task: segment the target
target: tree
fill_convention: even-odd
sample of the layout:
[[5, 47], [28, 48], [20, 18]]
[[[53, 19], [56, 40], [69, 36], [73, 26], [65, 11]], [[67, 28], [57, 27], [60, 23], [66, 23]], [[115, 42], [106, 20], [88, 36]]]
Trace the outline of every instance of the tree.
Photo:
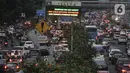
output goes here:
[[[27, 67], [23, 67], [26, 69], [25, 72], [26, 73], [34, 73], [32, 72], [37, 73], [96, 73], [97, 70], [95, 69], [97, 68], [95, 63], [94, 63], [92, 59], [95, 55], [96, 57], [96, 50], [91, 47], [91, 44], [88, 44], [88, 38], [87, 33], [88, 32], [84, 31], [84, 27], [80, 25], [74, 25], [73, 23], [74, 30], [73, 34], [74, 38], [73, 44], [74, 42], [73, 48], [74, 49], [69, 52], [67, 52], [62, 55], [64, 62], [60, 64], [56, 65], [58, 64], [53, 64], [50, 66], [48, 66], [46, 62], [39, 62], [39, 66], [37, 67], [32, 65], [32, 64]], [[68, 41], [70, 38], [69, 36]], [[68, 44], [72, 45], [69, 43], [68, 43]]]
[[11, 23], [9, 22], [13, 22], [20, 17], [21, 13], [25, 12], [23, 13], [25, 13], [27, 17], [31, 17], [35, 15], [36, 14], [36, 10], [39, 9], [43, 8], [42, 7], [42, 4], [44, 0], [0, 0], [0, 6], [1, 4], [0, 11], [0, 23], [6, 22]]
[[[66, 53], [65, 58], [66, 71], [68, 71], [68, 73], [71, 73], [69, 72], [74, 73], [96, 73], [96, 66], [94, 62], [92, 60], [93, 57], [96, 56], [96, 51], [95, 49], [91, 47], [91, 43], [89, 46], [88, 42], [88, 38], [87, 33], [88, 32], [84, 31], [84, 26], [78, 25], [80, 24], [76, 25], [73, 24], [73, 40], [74, 38], [73, 43], [73, 50], [70, 51], [73, 51], [69, 53], [71, 54], [67, 54]], [[68, 37], [69, 43], [71, 45], [70, 37], [69, 39]]]

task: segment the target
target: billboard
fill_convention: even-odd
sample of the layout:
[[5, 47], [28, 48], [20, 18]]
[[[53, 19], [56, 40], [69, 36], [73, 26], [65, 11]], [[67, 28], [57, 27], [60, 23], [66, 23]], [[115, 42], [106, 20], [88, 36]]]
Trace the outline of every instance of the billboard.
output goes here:
[[51, 3], [52, 5], [65, 6], [81, 6], [81, 2], [79, 1], [52, 1]]
[[63, 16], [79, 16], [79, 14], [80, 10], [77, 8], [55, 8], [51, 9], [48, 9], [47, 14], [48, 12], [48, 15]]

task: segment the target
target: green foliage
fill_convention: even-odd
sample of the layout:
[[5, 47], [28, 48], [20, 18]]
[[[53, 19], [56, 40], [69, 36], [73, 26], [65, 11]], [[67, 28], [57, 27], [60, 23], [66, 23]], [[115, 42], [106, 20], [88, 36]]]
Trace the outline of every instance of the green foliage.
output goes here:
[[[64, 53], [63, 55], [62, 55], [64, 59], [64, 63], [60, 64], [56, 65], [58, 64], [52, 64], [49, 68], [46, 62], [39, 62], [39, 66], [37, 67], [31, 64], [27, 67], [23, 67], [25, 68], [25, 73], [34, 73], [32, 72], [37, 73], [96, 73], [97, 70], [95, 69], [97, 68], [95, 63], [92, 60], [92, 59], [96, 54], [96, 53], [95, 49], [91, 48], [91, 45], [88, 45], [88, 38], [87, 33], [88, 32], [84, 31], [84, 27], [80, 25], [73, 25], [74, 29], [73, 36], [74, 36], [73, 47], [74, 47], [72, 51], [71, 49], [71, 52]], [[68, 39], [70, 39], [69, 37]], [[70, 43], [69, 44], [70, 46]], [[30, 70], [31, 69], [33, 70]]]
[[[96, 56], [96, 50], [91, 47], [92, 46], [88, 44], [88, 36], [86, 31], [84, 31], [84, 27], [80, 25], [74, 25], [73, 23], [73, 50], [70, 51], [73, 51], [69, 54], [65, 55], [65, 60], [66, 70], [68, 73], [72, 72], [70, 73], [96, 73], [96, 66], [94, 62], [92, 60], [93, 57]], [[68, 38], [69, 40], [69, 45], [71, 45], [70, 40], [70, 38]]]
[[43, 0], [0, 0], [0, 23], [2, 23], [6, 21], [7, 22], [11, 22], [16, 20], [14, 19], [18, 19], [20, 17], [21, 13], [25, 12], [27, 17], [31, 17], [35, 15], [36, 10], [40, 8], [41, 10], [42, 6]]

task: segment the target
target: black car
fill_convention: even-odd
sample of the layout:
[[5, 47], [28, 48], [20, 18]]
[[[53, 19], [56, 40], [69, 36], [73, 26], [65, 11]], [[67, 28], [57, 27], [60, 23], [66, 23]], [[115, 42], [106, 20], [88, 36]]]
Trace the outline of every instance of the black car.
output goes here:
[[115, 64], [116, 63], [118, 58], [125, 58], [125, 55], [121, 52], [114, 52], [113, 51], [111, 60], [112, 64]]
[[127, 58], [119, 58], [117, 61], [116, 65], [115, 69], [116, 67], [117, 73], [130, 73], [130, 60]]
[[0, 60], [0, 73], [5, 73], [7, 70], [7, 68], [4, 61], [2, 60]]

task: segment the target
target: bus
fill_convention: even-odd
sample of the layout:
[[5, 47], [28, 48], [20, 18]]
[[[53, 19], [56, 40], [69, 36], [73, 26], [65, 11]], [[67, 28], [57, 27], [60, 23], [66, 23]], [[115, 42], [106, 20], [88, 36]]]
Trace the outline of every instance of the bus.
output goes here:
[[90, 40], [96, 41], [97, 39], [98, 34], [97, 27], [95, 26], [85, 26], [85, 31], [87, 31], [89, 37], [89, 41]]

